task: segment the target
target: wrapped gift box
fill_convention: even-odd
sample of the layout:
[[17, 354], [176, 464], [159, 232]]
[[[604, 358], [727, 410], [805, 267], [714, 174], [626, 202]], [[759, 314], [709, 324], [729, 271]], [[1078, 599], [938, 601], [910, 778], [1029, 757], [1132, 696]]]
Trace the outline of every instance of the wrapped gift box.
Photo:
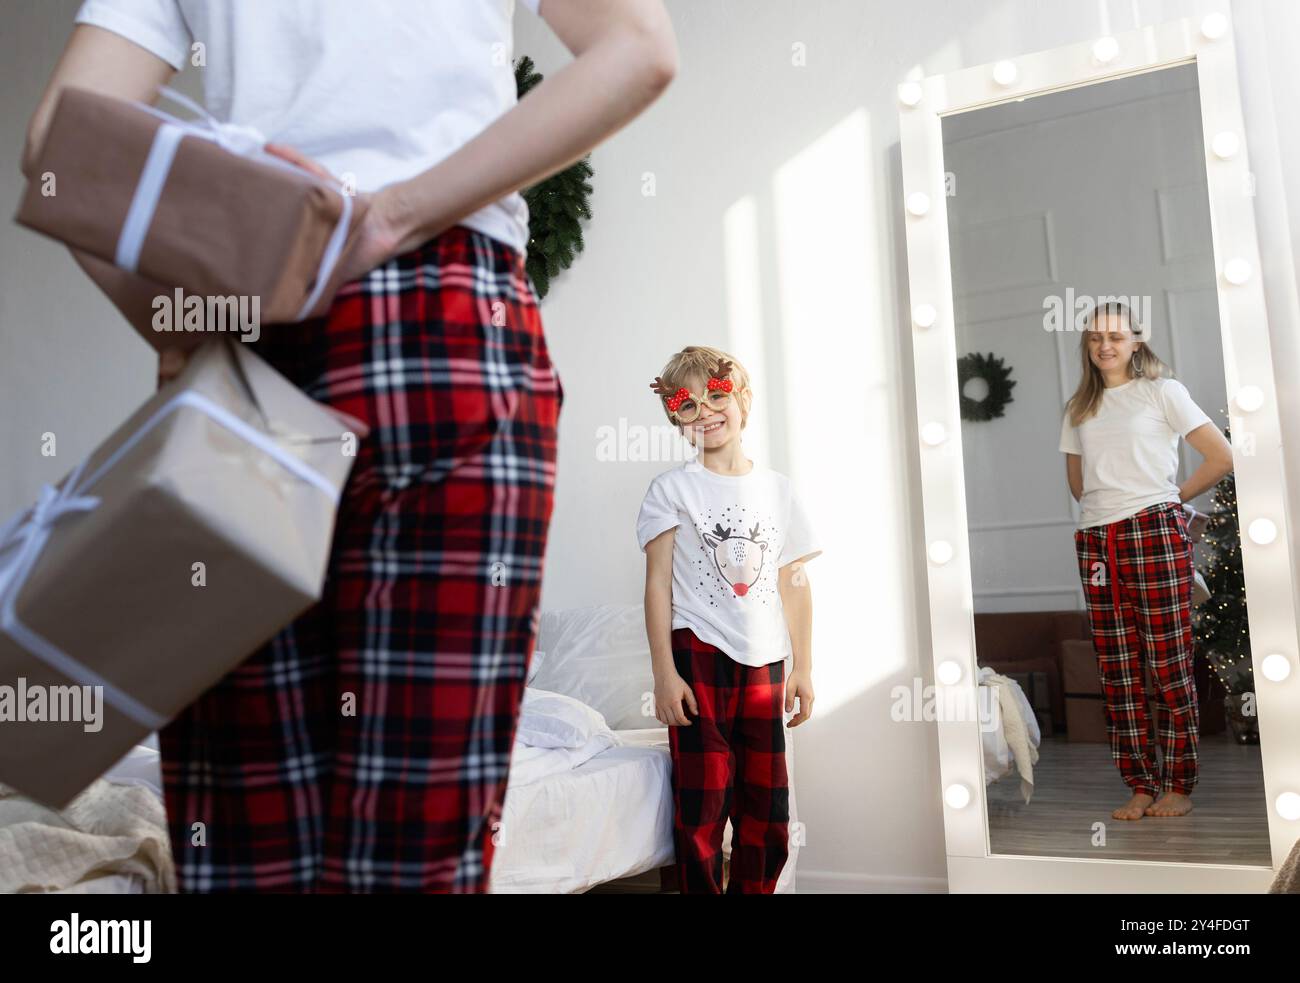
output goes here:
[[[151, 398], [64, 481], [0, 530], [0, 781], [50, 806], [61, 807], [136, 744], [186, 706], [321, 596], [338, 501], [365, 427], [311, 400], [238, 341], [215, 340], [198, 349], [183, 374]], [[93, 722], [96, 687], [100, 687], [102, 716]]]
[[[213, 120], [187, 123], [147, 106], [72, 87], [62, 91], [37, 161], [36, 178], [29, 183], [16, 221], [163, 286], [201, 297], [258, 297], [262, 324], [293, 321], [323, 313], [340, 284], [342, 254], [364, 211], [352, 198], [305, 171], [263, 152], [260, 134]], [[54, 194], [48, 194], [45, 174], [54, 178]]]
[[1060, 658], [1065, 704], [1067, 737], [1070, 742], [1106, 742], [1107, 738], [1104, 706], [1095, 650], [1090, 641], [1073, 639], [1062, 642]]

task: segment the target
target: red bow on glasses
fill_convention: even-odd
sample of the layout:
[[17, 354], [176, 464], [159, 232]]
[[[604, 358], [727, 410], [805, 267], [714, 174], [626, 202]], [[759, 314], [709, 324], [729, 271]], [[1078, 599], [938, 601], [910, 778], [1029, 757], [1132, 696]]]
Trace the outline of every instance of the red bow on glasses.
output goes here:
[[[665, 399], [669, 411], [676, 412], [682, 402], [692, 395], [686, 387], [679, 387], [675, 391], [664, 382], [660, 377], [656, 377], [650, 388]], [[733, 392], [734, 385], [729, 376], [734, 364], [724, 359], [720, 359], [707, 383], [707, 389], [711, 391], [720, 389], [728, 393]]]

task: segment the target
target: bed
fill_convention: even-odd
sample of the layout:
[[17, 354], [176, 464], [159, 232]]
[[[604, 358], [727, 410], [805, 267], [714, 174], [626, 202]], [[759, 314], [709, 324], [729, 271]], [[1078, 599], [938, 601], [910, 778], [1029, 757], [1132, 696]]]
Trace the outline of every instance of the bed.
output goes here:
[[[501, 893], [576, 893], [668, 867], [673, 863], [671, 771], [667, 729], [656, 722], [652, 709], [653, 683], [641, 605], [613, 605], [543, 613], [528, 682], [503, 813], [494, 840], [492, 890]], [[0, 866], [10, 873], [10, 885], [41, 883], [47, 893], [149, 893], [175, 890], [162, 801], [159, 754], [155, 735], [128, 754], [60, 814], [0, 788]], [[793, 786], [790, 858], [778, 884], [778, 892], [792, 892], [799, 837]], [[793, 783], [793, 743], [787, 739], [787, 761]], [[724, 840], [724, 855], [729, 855], [730, 829]]]

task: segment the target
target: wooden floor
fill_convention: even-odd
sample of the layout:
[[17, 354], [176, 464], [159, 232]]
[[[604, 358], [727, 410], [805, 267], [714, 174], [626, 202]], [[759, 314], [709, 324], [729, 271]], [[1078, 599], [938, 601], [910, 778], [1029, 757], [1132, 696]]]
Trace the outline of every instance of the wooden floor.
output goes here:
[[[1200, 738], [1200, 778], [1193, 796], [1195, 807], [1190, 815], [1176, 819], [1147, 817], [1135, 822], [1111, 819], [1110, 812], [1129, 798], [1105, 743], [1068, 742], [1062, 737], [1044, 739], [1034, 771], [1035, 787], [1030, 803], [1026, 806], [1015, 771], [988, 787], [990, 844], [993, 854], [1271, 866], [1264, 790], [1259, 746], [1238, 746], [1227, 733]], [[1105, 823], [1105, 844], [1094, 845], [1094, 823]]]

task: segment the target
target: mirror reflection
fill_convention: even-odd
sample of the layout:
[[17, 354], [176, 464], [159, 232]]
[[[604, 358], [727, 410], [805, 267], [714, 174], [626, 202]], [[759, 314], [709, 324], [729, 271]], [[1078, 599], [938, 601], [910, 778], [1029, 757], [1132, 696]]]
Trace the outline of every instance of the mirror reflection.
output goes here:
[[[1270, 863], [1232, 461], [1196, 71], [1187, 65], [949, 116], [943, 128], [977, 659], [980, 669], [983, 747], [991, 853], [1261, 865]], [[1248, 433], [1237, 434], [1239, 453], [1250, 453]]]

